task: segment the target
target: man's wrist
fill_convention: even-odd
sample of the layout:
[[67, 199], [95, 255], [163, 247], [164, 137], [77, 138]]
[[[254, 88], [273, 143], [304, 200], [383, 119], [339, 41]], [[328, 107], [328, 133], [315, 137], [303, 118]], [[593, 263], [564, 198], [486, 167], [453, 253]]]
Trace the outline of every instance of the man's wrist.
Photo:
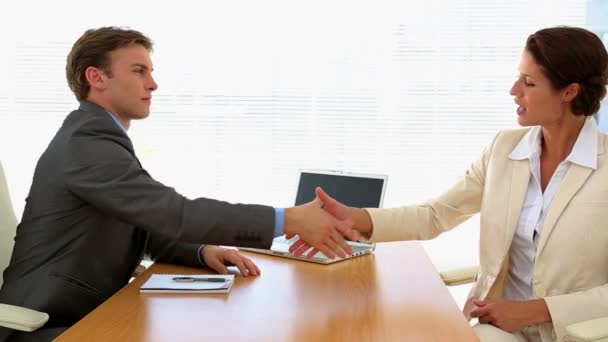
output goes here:
[[293, 228], [293, 218], [295, 207], [290, 207], [292, 208], [285, 208], [284, 213], [284, 232], [286, 235], [297, 234], [297, 233]]
[[275, 212], [275, 220], [274, 233], [274, 237], [281, 236], [286, 233], [285, 232], [285, 209], [283, 208], [274, 208]]
[[206, 244], [202, 244], [198, 249], [197, 259], [200, 265], [204, 267], [206, 266], [206, 263], [204, 261], [203, 251], [206, 246], [207, 246]]

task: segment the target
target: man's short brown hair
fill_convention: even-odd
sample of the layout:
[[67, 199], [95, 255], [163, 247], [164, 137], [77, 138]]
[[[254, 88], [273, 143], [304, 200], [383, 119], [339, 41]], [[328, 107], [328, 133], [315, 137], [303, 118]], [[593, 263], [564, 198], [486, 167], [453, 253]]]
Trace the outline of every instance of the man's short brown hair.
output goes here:
[[138, 31], [125, 28], [115, 27], [102, 27], [100, 28], [87, 30], [74, 44], [67, 58], [66, 69], [66, 75], [69, 87], [75, 95], [78, 101], [83, 101], [87, 99], [89, 93], [90, 87], [85, 75], [86, 69], [91, 66], [104, 70], [111, 78], [110, 61], [110, 53], [115, 50], [124, 47], [136, 44], [143, 46], [150, 52], [153, 48], [153, 43], [148, 37]]

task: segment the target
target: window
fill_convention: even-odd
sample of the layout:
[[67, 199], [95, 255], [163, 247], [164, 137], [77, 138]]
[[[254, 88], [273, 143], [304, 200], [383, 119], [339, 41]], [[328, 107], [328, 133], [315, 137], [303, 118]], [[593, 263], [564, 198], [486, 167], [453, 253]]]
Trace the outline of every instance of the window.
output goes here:
[[[587, 26], [599, 36], [608, 48], [608, 2], [600, 0], [587, 0]], [[605, 98], [597, 115], [599, 129], [608, 133], [608, 108], [606, 104], [607, 100]]]
[[[4, 47], [0, 59], [0, 127], [0, 156], [6, 168], [17, 213], [22, 211], [35, 163], [68, 112], [78, 106], [64, 79], [65, 59], [72, 43], [88, 28], [109, 25], [125, 25], [146, 32], [155, 42], [155, 75], [160, 87], [154, 96], [151, 118], [133, 124], [129, 133], [142, 163], [154, 177], [190, 197], [204, 196], [232, 201], [287, 206], [293, 204], [298, 168], [313, 168], [389, 175], [385, 207], [417, 203], [443, 192], [461, 176], [498, 130], [516, 126], [515, 107], [508, 92], [516, 74], [519, 57], [527, 36], [542, 27], [557, 25], [585, 26], [586, 8], [585, 0], [523, 0], [501, 1], [473, 0], [387, 1], [310, 1], [290, 4], [280, 0], [191, 2], [183, 0], [160, 3], [108, 0], [94, 11], [82, 10], [74, 1], [62, 0], [37, 4], [38, 10], [33, 13], [28, 2], [15, 2], [2, 11], [8, 19], [0, 21], [0, 37]], [[457, 230], [424, 245], [440, 268], [477, 262], [478, 220], [472, 219]], [[61, 20], [45, 13], [71, 13]]]

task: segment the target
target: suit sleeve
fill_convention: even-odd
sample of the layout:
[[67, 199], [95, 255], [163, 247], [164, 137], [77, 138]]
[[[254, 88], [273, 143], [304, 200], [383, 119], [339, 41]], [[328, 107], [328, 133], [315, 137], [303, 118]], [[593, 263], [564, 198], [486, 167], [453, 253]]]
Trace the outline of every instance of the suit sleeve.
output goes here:
[[68, 191], [104, 213], [160, 236], [186, 243], [242, 246], [246, 247], [269, 248], [274, 236], [274, 211], [272, 207], [257, 205], [236, 204], [205, 198], [189, 199], [179, 194], [172, 188], [168, 187], [153, 179], [141, 166], [136, 158], [122, 145], [111, 136], [85, 132], [73, 136], [68, 144], [64, 169], [64, 176]]
[[558, 341], [562, 341], [567, 334], [566, 327], [571, 324], [602, 317], [608, 316], [608, 284], [606, 284], [583, 291], [555, 296], [546, 297], [544, 298], [552, 318], [553, 327]]
[[396, 208], [382, 209], [371, 208], [366, 209], [370, 215], [373, 226], [373, 231], [370, 239], [377, 242], [411, 240], [426, 240], [434, 238], [443, 232], [451, 229], [476, 214], [480, 211], [483, 195], [486, 170], [497, 135], [492, 142], [484, 151], [481, 158], [471, 165], [459, 182], [437, 198], [420, 205], [405, 206]]
[[199, 248], [201, 244], [182, 242], [180, 242], [162, 235], [154, 233], [150, 233], [148, 237], [145, 252], [145, 258], [155, 262], [178, 264], [196, 267], [201, 267], [198, 257]]

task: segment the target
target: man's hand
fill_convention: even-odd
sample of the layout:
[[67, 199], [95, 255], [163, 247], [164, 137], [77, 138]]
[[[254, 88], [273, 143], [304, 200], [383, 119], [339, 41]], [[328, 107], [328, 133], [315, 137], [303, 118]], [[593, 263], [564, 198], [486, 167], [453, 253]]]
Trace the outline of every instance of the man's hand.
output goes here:
[[[316, 197], [322, 202], [324, 210], [340, 220], [351, 222], [355, 231], [369, 237], [371, 234], [373, 229], [373, 225], [369, 215], [365, 209], [352, 207], [347, 206], [334, 199], [325, 192], [321, 187], [316, 187]], [[359, 241], [359, 237], [355, 239], [350, 239], [353, 241]]]
[[471, 312], [471, 317], [478, 317], [480, 323], [485, 324], [490, 324], [507, 332], [512, 333], [519, 331], [527, 326], [551, 322], [551, 317], [547, 306], [544, 299], [534, 299], [536, 300], [524, 301], [494, 300], [473, 300], [473, 304], [479, 307]]
[[228, 274], [229, 272], [226, 266], [236, 266], [244, 277], [250, 275], [256, 276], [261, 273], [259, 268], [248, 258], [244, 256], [234, 249], [229, 249], [211, 245], [205, 245], [201, 251], [202, 257], [206, 265], [210, 268], [221, 274]]
[[349, 220], [354, 223], [353, 212], [355, 208], [350, 207], [343, 204], [334, 199], [330, 196], [320, 187], [316, 187], [315, 191], [316, 193], [316, 198], [322, 201], [323, 209], [335, 217], [340, 220]]
[[318, 198], [304, 205], [296, 207], [285, 209], [285, 233], [288, 238], [297, 235], [305, 242], [309, 245], [324, 253], [327, 257], [332, 259], [338, 256], [343, 257], [352, 254], [352, 250], [343, 237], [345, 236], [350, 239], [356, 239], [356, 235], [352, 228], [352, 223], [347, 220], [340, 220], [332, 216], [322, 209], [322, 203]]
[[[348, 235], [344, 234], [350, 241], [366, 241], [366, 237], [361, 235], [362, 232], [367, 235], [371, 234], [372, 228], [372, 224], [371, 219], [365, 210], [347, 206], [330, 197], [321, 187], [316, 187], [316, 199], [313, 201], [314, 205], [321, 205], [324, 210], [340, 221], [344, 222], [348, 222], [351, 227], [356, 230], [351, 230]], [[312, 245], [304, 239], [300, 239], [290, 246], [290, 252], [297, 256], [303, 255], [306, 251], [311, 250], [305, 255], [311, 259], [321, 249], [317, 248], [310, 249]], [[289, 238], [293, 235], [286, 235]]]

